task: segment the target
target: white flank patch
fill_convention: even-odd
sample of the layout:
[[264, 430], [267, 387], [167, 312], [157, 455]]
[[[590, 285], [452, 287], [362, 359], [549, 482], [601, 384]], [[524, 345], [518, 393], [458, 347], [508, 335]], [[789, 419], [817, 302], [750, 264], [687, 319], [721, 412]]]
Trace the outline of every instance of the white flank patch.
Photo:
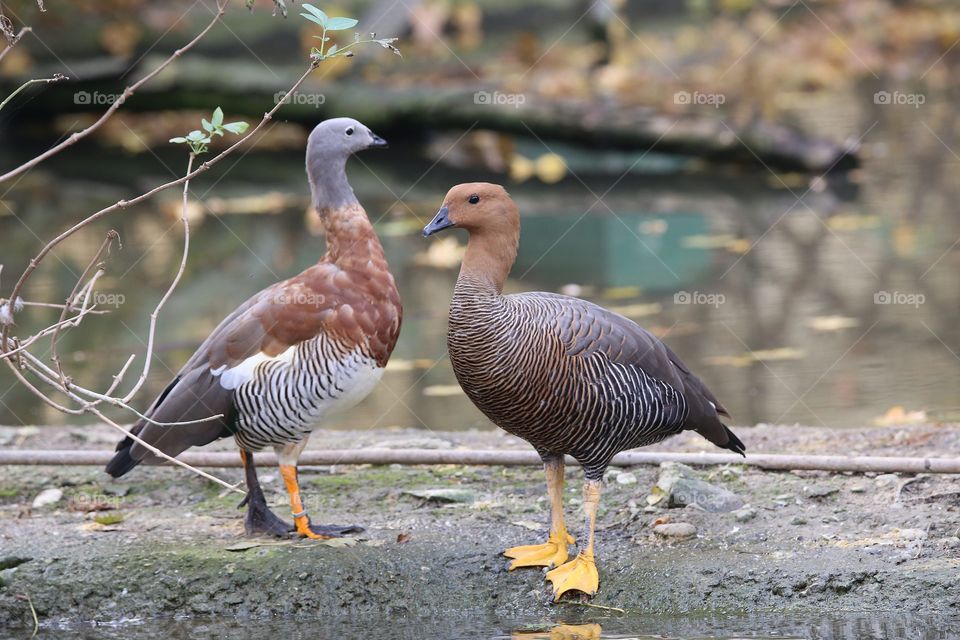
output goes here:
[[249, 381], [253, 378], [255, 368], [261, 363], [275, 361], [289, 363], [295, 352], [295, 347], [290, 347], [278, 355], [271, 357], [261, 352], [244, 360], [230, 369], [224, 365], [216, 369], [211, 369], [211, 374], [220, 377], [220, 384], [225, 389], [232, 390]]

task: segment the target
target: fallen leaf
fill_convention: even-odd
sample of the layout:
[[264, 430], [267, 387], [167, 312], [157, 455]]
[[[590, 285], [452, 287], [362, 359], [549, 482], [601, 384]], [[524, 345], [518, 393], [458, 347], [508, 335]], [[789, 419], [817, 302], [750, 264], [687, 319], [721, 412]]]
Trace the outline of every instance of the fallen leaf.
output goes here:
[[334, 548], [344, 548], [354, 546], [357, 544], [357, 540], [354, 538], [341, 537], [343, 538], [331, 538], [318, 543], [322, 545]]
[[262, 542], [250, 541], [241, 541], [226, 547], [225, 550], [235, 552], [240, 552], [255, 548], [262, 546]]
[[401, 533], [397, 535], [396, 542], [398, 544], [403, 544], [409, 542], [412, 538], [412, 536], [406, 533]]

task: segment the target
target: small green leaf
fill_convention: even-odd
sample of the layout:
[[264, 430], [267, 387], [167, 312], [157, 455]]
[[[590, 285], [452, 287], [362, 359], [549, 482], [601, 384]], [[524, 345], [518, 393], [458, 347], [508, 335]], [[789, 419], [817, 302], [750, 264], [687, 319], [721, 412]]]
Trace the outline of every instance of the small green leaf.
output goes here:
[[334, 17], [327, 21], [325, 26], [327, 31], [335, 31], [344, 30], [352, 28], [358, 24], [358, 20], [352, 18], [338, 17]]
[[213, 124], [205, 119], [202, 119], [201, 121], [203, 129], [209, 132], [213, 132], [214, 128]]
[[329, 47], [327, 54], [328, 56], [332, 56], [335, 55], [335, 54], [338, 49], [338, 45], [334, 44]]
[[223, 124], [223, 120], [224, 116], [222, 109], [218, 106], [213, 113], [212, 120], [212, 124], [218, 127]]
[[321, 10], [310, 4], [304, 4], [303, 7], [308, 13], [301, 13], [302, 16], [313, 21], [322, 26], [326, 26], [329, 17]]
[[240, 121], [236, 122], [230, 123], [223, 125], [223, 129], [232, 133], [239, 135], [244, 133], [248, 129], [249, 125], [247, 122]]
[[169, 140], [170, 143], [174, 143], [179, 144], [188, 142], [186, 141], [188, 140], [184, 137], [174, 137]]

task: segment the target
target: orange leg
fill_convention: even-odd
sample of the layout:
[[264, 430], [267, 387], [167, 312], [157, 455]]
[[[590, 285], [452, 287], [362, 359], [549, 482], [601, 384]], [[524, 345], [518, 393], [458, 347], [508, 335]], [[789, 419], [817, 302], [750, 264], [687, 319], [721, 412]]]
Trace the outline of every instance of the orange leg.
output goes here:
[[301, 500], [297, 476], [297, 470], [295, 465], [290, 465], [280, 464], [279, 469], [289, 495], [296, 529], [299, 534], [312, 539], [329, 539], [331, 536], [317, 534], [311, 530], [309, 518]]

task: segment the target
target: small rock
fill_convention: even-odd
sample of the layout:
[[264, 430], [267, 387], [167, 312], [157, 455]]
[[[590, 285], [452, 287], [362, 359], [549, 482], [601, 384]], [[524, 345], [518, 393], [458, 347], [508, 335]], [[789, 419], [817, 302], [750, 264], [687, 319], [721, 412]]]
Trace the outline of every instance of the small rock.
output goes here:
[[839, 492], [839, 488], [833, 486], [825, 483], [820, 483], [804, 487], [804, 492], [806, 496], [816, 499], [822, 499]]
[[849, 487], [850, 493], [855, 493], [860, 494], [866, 492], [866, 487], [862, 484], [855, 484]]
[[403, 492], [404, 494], [430, 501], [450, 503], [473, 503], [476, 499], [476, 494], [470, 490], [442, 488], [438, 489], [410, 490]]
[[635, 474], [628, 472], [623, 472], [616, 476], [616, 482], [621, 485], [628, 485], [637, 483], [637, 479]]
[[898, 529], [893, 532], [893, 537], [903, 540], [922, 540], [927, 538], [927, 533], [921, 529], [911, 529]]
[[56, 488], [50, 488], [42, 491], [35, 497], [32, 503], [32, 508], [40, 508], [57, 503], [63, 498], [63, 490]]
[[774, 495], [773, 500], [779, 502], [788, 502], [792, 501], [793, 497], [791, 494], [779, 494], [775, 496]]
[[956, 549], [960, 548], [960, 537], [955, 536], [951, 536], [941, 540], [941, 545], [946, 549]]
[[740, 497], [725, 488], [713, 485], [699, 478], [693, 469], [685, 465], [672, 462], [663, 462], [660, 467], [660, 474], [653, 490], [653, 496], [662, 498], [651, 503], [656, 504], [665, 498], [666, 507], [681, 507], [695, 505], [709, 512], [728, 512], [742, 507], [745, 503]]
[[895, 474], [883, 474], [877, 476], [874, 481], [877, 487], [883, 488], [895, 486], [899, 480], [899, 477]]
[[741, 522], [745, 522], [749, 521], [753, 519], [757, 516], [757, 512], [755, 509], [748, 507], [744, 507], [733, 512], [736, 521]]
[[662, 537], [675, 538], [687, 538], [695, 536], [697, 532], [696, 527], [690, 523], [679, 522], [675, 523], [666, 523], [657, 525], [653, 527], [654, 533]]
[[791, 526], [792, 525], [803, 525], [807, 524], [807, 520], [801, 516], [794, 516], [790, 521]]

